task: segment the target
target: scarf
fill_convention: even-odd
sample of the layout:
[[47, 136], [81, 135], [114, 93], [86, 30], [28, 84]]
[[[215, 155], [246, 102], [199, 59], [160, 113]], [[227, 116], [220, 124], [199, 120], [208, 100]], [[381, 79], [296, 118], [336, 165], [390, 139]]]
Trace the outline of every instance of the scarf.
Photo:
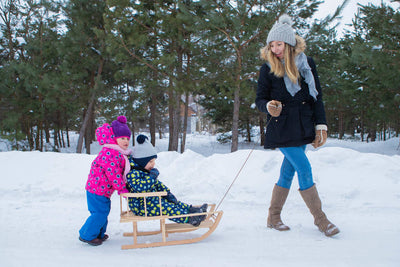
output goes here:
[[[318, 92], [316, 89], [314, 77], [310, 67], [308, 63], [306, 55], [303, 53], [299, 53], [295, 58], [295, 63], [301, 76], [305, 79], [305, 81], [308, 85], [309, 90], [309, 94], [313, 97], [316, 102], [317, 98]], [[287, 75], [286, 72], [284, 76], [285, 77], [283, 77], [287, 91], [293, 96], [299, 91], [301, 90], [299, 83], [293, 83]], [[269, 68], [270, 66], [268, 62]], [[284, 65], [284, 60], [283, 63]]]
[[130, 164], [129, 160], [127, 156], [132, 154], [132, 150], [128, 149], [126, 150], [122, 149], [119, 145], [113, 144], [105, 144], [104, 147], [110, 148], [115, 150], [121, 153], [123, 156], [125, 160], [125, 165], [123, 177], [124, 182], [127, 183], [126, 175], [129, 173], [130, 169]]

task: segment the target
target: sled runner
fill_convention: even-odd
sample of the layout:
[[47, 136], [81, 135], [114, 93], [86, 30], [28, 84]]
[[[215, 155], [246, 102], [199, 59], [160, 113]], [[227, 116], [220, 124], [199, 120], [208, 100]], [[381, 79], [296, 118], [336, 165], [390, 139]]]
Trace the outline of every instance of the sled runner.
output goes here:
[[[167, 192], [152, 192], [150, 193], [125, 193], [120, 195], [120, 206], [121, 210], [120, 215], [120, 223], [133, 223], [133, 231], [123, 234], [124, 236], [133, 237], [133, 244], [127, 245], [122, 245], [122, 249], [146, 248], [151, 247], [186, 244], [197, 242], [207, 238], [217, 227], [221, 219], [223, 212], [215, 210], [215, 204], [208, 204], [208, 211], [203, 213], [193, 213], [181, 215], [167, 216], [169, 215], [153, 216], [148, 216], [146, 209], [146, 197], [159, 197], [160, 214], [162, 214], [161, 196], [167, 196]], [[166, 220], [176, 218], [198, 216], [200, 215], [207, 215], [206, 219], [198, 226], [196, 227], [190, 224], [166, 223]], [[145, 208], [145, 216], [137, 216], [129, 209], [128, 198], [132, 197], [139, 198], [144, 198]], [[199, 229], [208, 229], [206, 232], [196, 237], [192, 238], [177, 240], [167, 240], [169, 234], [197, 231], [202, 231]], [[159, 229], [152, 231], [138, 231], [138, 222], [155, 221], [159, 219], [160, 225]], [[161, 233], [161, 240], [156, 242], [148, 242], [138, 243], [138, 237], [145, 236], [159, 235]], [[123, 205], [125, 201], [127, 205]]]

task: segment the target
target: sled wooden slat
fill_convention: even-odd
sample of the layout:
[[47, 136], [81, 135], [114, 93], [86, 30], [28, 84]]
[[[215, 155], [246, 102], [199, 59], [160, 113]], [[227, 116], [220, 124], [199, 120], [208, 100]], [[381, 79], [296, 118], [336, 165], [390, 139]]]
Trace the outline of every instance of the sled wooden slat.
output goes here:
[[[198, 242], [208, 237], [217, 227], [222, 217], [223, 211], [215, 211], [215, 204], [209, 204], [207, 212], [172, 216], [163, 215], [159, 216], [147, 216], [147, 211], [144, 216], [137, 216], [130, 211], [128, 203], [128, 198], [133, 197], [142, 197], [146, 199], [148, 197], [158, 197], [160, 204], [160, 214], [162, 214], [161, 196], [167, 196], [167, 192], [155, 192], [153, 193], [125, 193], [120, 195], [120, 205], [121, 209], [120, 220], [121, 223], [133, 223], [133, 231], [124, 233], [123, 236], [129, 237], [133, 237], [133, 244], [126, 245], [122, 245], [122, 249], [146, 248], [151, 247], [186, 244]], [[195, 216], [199, 216], [200, 215], [206, 215], [206, 219], [197, 227], [190, 224], [166, 223], [166, 220], [176, 218]], [[176, 233], [182, 233], [195, 231], [201, 229], [208, 229], [206, 232], [197, 237], [180, 240], [167, 240], [169, 234]], [[143, 223], [150, 220], [153, 221], [160, 220], [160, 228], [152, 231], [138, 231], [138, 224], [139, 222]], [[138, 243], [138, 237], [145, 236], [149, 236], [152, 235], [161, 235], [161, 242], [150, 242]], [[124, 201], [126, 202], [126, 206], [124, 205]]]

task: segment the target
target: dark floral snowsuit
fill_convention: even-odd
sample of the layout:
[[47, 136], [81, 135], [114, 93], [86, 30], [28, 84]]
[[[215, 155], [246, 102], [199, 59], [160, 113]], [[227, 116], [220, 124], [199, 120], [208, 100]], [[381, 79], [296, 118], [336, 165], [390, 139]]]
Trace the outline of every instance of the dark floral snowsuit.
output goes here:
[[[142, 168], [135, 162], [131, 156], [129, 158], [131, 169], [127, 176], [127, 188], [132, 193], [159, 192], [170, 192], [169, 188], [147, 171]], [[163, 215], [181, 215], [188, 214], [190, 205], [184, 203], [179, 201], [177, 203], [169, 202], [166, 198], [162, 197], [161, 201], [162, 205], [162, 211]], [[146, 197], [147, 216], [160, 216], [159, 198], [157, 197]], [[145, 215], [144, 204], [143, 198], [129, 198], [129, 207], [136, 215], [143, 216]], [[172, 221], [179, 223], [187, 223], [187, 217], [183, 217], [181, 218], [172, 219]]]

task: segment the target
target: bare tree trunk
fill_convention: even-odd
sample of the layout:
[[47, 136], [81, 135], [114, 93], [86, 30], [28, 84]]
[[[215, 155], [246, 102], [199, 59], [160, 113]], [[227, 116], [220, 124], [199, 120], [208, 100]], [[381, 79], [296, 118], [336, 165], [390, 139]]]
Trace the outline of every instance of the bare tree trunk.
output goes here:
[[172, 86], [171, 82], [172, 82], [170, 78], [170, 85], [168, 89], [168, 102], [169, 108], [168, 106], [169, 120], [169, 140], [168, 151], [174, 151], [173, 143], [174, 125], [174, 111], [175, 107], [174, 102], [174, 95]]
[[361, 140], [363, 143], [364, 139], [365, 130], [364, 125], [364, 118], [363, 114], [364, 114], [362, 110], [361, 112], [360, 120], [361, 136]]
[[62, 147], [65, 148], [66, 147], [65, 142], [63, 130], [60, 129], [61, 141]]
[[161, 141], [162, 137], [162, 133], [163, 135], [161, 128], [159, 130], [159, 138]]
[[386, 141], [386, 124], [384, 121], [382, 127], [383, 125], [383, 132], [382, 130], [383, 137], [383, 141]]
[[154, 90], [151, 90], [150, 103], [149, 101], [150, 111], [149, 126], [150, 130], [151, 142], [153, 146], [155, 146], [156, 136], [156, 123], [155, 119], [156, 115], [156, 106], [157, 100], [155, 95]]
[[185, 101], [184, 116], [183, 129], [182, 133], [183, 133], [181, 141], [181, 153], [184, 153], [185, 149], [186, 139], [187, 132], [188, 118], [188, 114], [189, 98], [189, 94], [187, 91], [185, 94]]
[[251, 127], [249, 119], [246, 123], [247, 140], [250, 144], [251, 141]]
[[39, 151], [42, 151], [40, 145], [40, 131], [41, 131], [40, 127], [40, 123], [39, 121], [38, 126], [36, 129], [35, 142], [35, 149]]
[[[132, 104], [131, 104], [126, 112], [127, 112], [127, 120], [129, 125], [130, 123], [130, 129], [132, 133], [132, 146], [135, 146], [135, 129], [134, 118], [134, 114]], [[134, 84], [131, 86], [128, 81], [126, 85], [128, 94], [128, 101], [129, 103], [133, 103], [134, 102], [134, 98], [133, 94], [130, 89], [132, 87], [134, 87]]]
[[240, 98], [240, 81], [238, 82], [237, 80], [237, 86], [234, 93], [234, 107], [233, 111], [232, 128], [232, 139], [231, 152], [234, 152], [238, 150], [238, 132], [239, 118]]
[[[26, 118], [23, 118], [22, 121], [22, 130], [25, 134], [27, 137], [29, 145], [29, 148], [31, 151], [34, 150], [34, 142], [31, 129], [29, 125], [29, 123]], [[18, 144], [18, 140], [16, 137], [16, 141]]]
[[340, 110], [339, 109], [338, 120], [338, 124], [339, 128], [338, 129], [339, 135], [339, 139], [342, 139], [344, 135], [344, 112]]
[[93, 119], [93, 109], [87, 112], [89, 113], [88, 117], [89, 117], [87, 126], [85, 132], [85, 144], [86, 154], [90, 155], [91, 152], [90, 147], [92, 141], [92, 137]]
[[180, 116], [179, 107], [179, 96], [173, 89], [172, 81], [170, 79], [170, 85], [168, 90], [169, 102], [169, 144], [168, 151], [178, 151], [179, 129], [179, 114]]
[[40, 129], [40, 151], [43, 151], [43, 146], [44, 148], [43, 143], [43, 129]]
[[172, 143], [173, 147], [173, 151], [178, 151], [179, 142], [180, 126], [180, 121], [181, 123], [180, 116], [180, 96], [177, 92], [175, 95], [175, 103], [174, 116], [173, 125], [174, 123], [173, 132], [173, 138]]
[[67, 145], [68, 149], [70, 146], [69, 131], [68, 125], [66, 127], [66, 131]]
[[83, 140], [86, 132], [86, 129], [88, 125], [89, 122], [90, 124], [90, 114], [91, 110], [93, 110], [95, 99], [95, 93], [93, 92], [91, 97], [90, 100], [88, 108], [85, 114], [84, 119], [82, 123], [81, 129], [80, 129], [76, 152], [78, 153], [82, 153]]
[[59, 146], [58, 143], [58, 136], [57, 131], [58, 133], [57, 129], [53, 129], [54, 135], [53, 133], [54, 137], [54, 150], [57, 151], [58, 151]]
[[92, 86], [89, 86], [92, 88], [92, 92], [91, 96], [89, 100], [89, 104], [80, 130], [76, 153], [82, 153], [82, 150], [83, 140], [86, 130], [87, 127], [90, 122], [90, 118], [92, 117], [91, 113], [93, 112], [95, 104], [96, 98], [96, 93], [98, 85], [98, 81], [100, 81], [100, 78], [102, 73], [104, 61], [101, 57], [98, 68], [97, 75], [98, 79], [94, 79], [94, 81], [92, 81]]
[[46, 143], [50, 143], [50, 133], [49, 126], [46, 122], [45, 124], [45, 128], [44, 126], [45, 133], [45, 137]]

